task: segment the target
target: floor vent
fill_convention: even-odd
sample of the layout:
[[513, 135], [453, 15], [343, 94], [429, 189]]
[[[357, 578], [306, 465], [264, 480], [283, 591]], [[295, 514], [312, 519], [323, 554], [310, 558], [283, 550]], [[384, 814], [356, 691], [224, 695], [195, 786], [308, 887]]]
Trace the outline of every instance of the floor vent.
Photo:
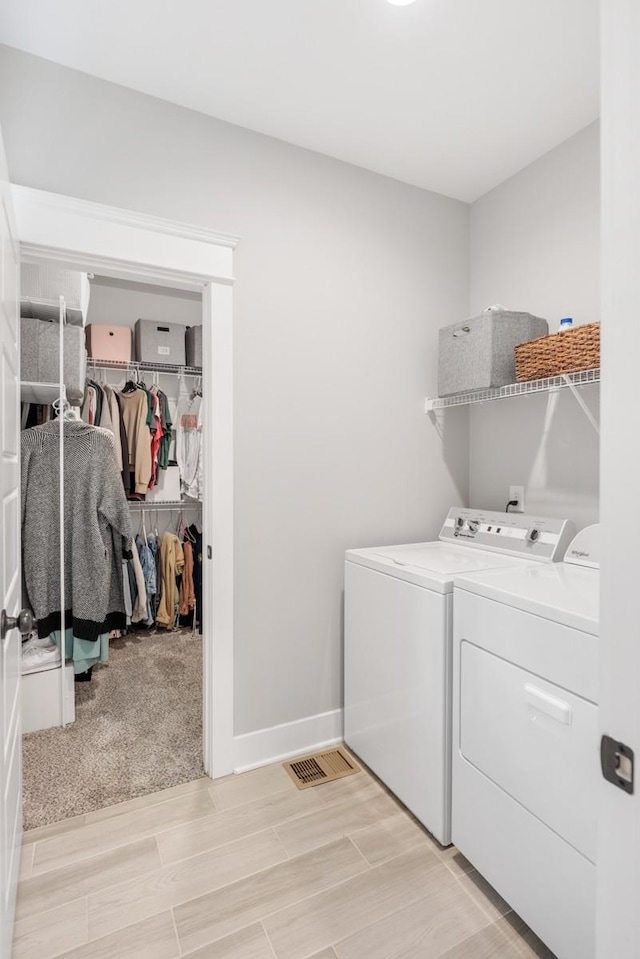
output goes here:
[[332, 781], [359, 772], [360, 768], [354, 760], [342, 749], [334, 749], [329, 751], [317, 753], [286, 762], [283, 765], [299, 789], [303, 789], [323, 783]]

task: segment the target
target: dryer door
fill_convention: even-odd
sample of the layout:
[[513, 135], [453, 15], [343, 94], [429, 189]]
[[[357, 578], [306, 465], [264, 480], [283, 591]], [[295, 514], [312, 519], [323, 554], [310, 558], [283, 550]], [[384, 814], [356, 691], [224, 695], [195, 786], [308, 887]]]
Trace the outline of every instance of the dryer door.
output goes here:
[[463, 757], [591, 861], [596, 862], [596, 801], [599, 773], [596, 750], [598, 723], [597, 706], [467, 641], [461, 644], [460, 675], [460, 744]]

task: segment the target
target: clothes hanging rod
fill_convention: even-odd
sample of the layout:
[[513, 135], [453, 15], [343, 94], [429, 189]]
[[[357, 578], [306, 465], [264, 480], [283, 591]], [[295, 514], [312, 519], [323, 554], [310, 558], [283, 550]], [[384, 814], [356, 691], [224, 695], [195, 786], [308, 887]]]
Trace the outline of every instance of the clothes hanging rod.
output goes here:
[[117, 370], [156, 373], [164, 375], [171, 375], [197, 377], [202, 377], [202, 367], [178, 366], [174, 364], [150, 363], [138, 361], [122, 361], [87, 358], [87, 367], [99, 370]]
[[199, 501], [176, 501], [157, 503], [133, 500], [128, 500], [129, 505], [140, 509], [152, 511], [163, 510], [179, 511], [182, 510], [198, 510], [202, 508], [202, 503]]

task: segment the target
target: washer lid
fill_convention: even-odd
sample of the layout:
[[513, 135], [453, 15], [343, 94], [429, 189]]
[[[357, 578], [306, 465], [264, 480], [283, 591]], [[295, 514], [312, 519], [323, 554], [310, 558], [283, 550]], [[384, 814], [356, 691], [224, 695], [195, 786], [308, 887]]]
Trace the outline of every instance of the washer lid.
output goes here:
[[390, 561], [397, 566], [408, 566], [440, 574], [453, 575], [469, 571], [500, 568], [511, 564], [512, 560], [502, 555], [461, 547], [457, 548], [441, 543], [431, 543], [376, 549], [373, 553]]
[[347, 550], [345, 558], [347, 562], [355, 563], [441, 593], [452, 592], [455, 574], [481, 570], [487, 570], [517, 565], [528, 565], [526, 560], [497, 553], [439, 542], [433, 542], [354, 550]]

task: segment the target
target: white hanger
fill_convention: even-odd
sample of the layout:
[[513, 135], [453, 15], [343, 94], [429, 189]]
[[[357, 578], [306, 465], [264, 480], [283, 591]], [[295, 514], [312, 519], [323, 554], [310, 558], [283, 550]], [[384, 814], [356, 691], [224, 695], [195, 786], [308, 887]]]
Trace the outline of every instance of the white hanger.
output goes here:
[[145, 513], [146, 511], [143, 505], [140, 510], [141, 517], [140, 518], [140, 525], [139, 532], [143, 539], [146, 546], [148, 546], [148, 542], [146, 529], [145, 518]]
[[62, 418], [65, 421], [77, 421], [80, 419], [79, 410], [69, 404], [64, 394], [54, 401], [52, 405], [56, 419]]

